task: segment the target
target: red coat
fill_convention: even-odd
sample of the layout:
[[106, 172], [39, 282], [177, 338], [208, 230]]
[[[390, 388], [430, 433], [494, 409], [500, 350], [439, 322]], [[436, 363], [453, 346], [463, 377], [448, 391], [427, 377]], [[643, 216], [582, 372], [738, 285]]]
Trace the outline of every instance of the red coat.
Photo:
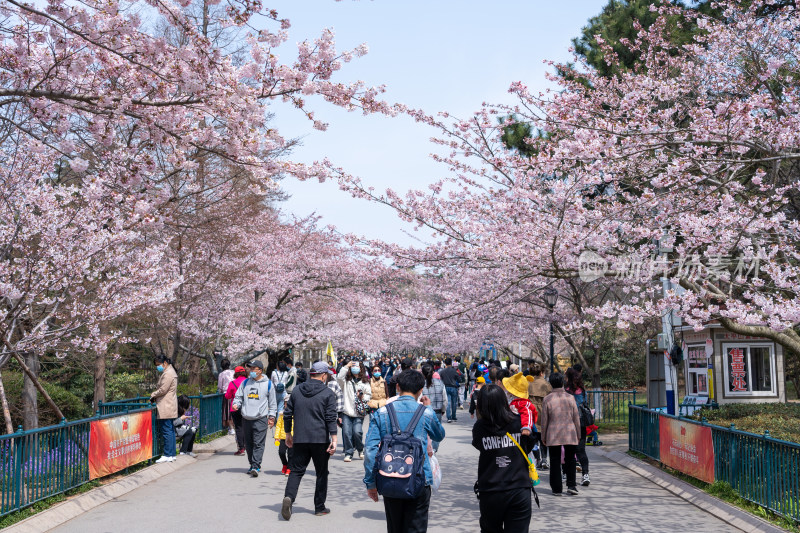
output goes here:
[[[240, 376], [229, 383], [227, 391], [225, 393], [225, 398], [229, 400], [233, 399], [241, 383], [247, 379], [245, 376]], [[234, 412], [233, 403], [231, 402], [230, 412]]]
[[536, 422], [538, 421], [538, 413], [536, 408], [530, 400], [526, 398], [515, 398], [511, 403], [513, 410], [520, 414], [522, 429], [527, 429], [530, 431], [534, 431]]

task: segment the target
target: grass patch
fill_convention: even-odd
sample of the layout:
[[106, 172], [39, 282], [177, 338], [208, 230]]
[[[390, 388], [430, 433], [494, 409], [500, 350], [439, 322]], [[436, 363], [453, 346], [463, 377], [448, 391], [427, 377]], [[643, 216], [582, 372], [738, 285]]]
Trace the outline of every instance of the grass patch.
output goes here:
[[73, 489], [57, 495], [52, 496], [35, 503], [30, 506], [1, 518], [0, 519], [0, 529], [8, 527], [47, 509], [58, 503], [65, 501], [71, 496], [83, 493], [101, 485], [100, 480], [93, 480]]
[[598, 434], [602, 435], [604, 433], [628, 433], [628, 425], [625, 423], [613, 423], [611, 422], [607, 423], [603, 422], [597, 424], [599, 429], [598, 430]]
[[229, 430], [225, 429], [220, 431], [206, 435], [202, 436], [201, 438], [196, 441], [199, 443], [207, 443], [216, 439], [225, 436]]
[[628, 455], [658, 468], [674, 477], [686, 482], [703, 491], [715, 497], [781, 528], [785, 529], [793, 533], [800, 533], [800, 524], [789, 518], [779, 515], [768, 509], [741, 497], [729, 483], [722, 481], [717, 481], [711, 484], [702, 481], [663, 465], [658, 461], [652, 459], [637, 451], [628, 450]]
[[767, 429], [773, 438], [800, 443], [800, 404], [794, 403], [783, 404], [779, 403], [741, 403], [739, 404], [725, 404], [716, 409], [703, 409], [695, 412], [690, 418], [698, 420], [705, 416], [709, 423], [725, 427], [735, 424], [736, 429], [762, 435]]

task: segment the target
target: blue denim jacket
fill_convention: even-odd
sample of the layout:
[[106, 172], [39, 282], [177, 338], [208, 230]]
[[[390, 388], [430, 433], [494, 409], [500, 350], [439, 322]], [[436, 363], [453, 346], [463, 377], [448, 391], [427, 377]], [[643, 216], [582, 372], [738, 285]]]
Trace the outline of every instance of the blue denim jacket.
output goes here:
[[[369, 490], [377, 487], [373, 472], [375, 459], [382, 437], [390, 432], [390, 420], [385, 406], [372, 414], [364, 448], [365, 452], [365, 460], [364, 464], [365, 472], [364, 483]], [[428, 435], [434, 441], [441, 442], [445, 436], [445, 430], [432, 409], [427, 407], [414, 432], [414, 436], [418, 438], [426, 449]], [[411, 396], [405, 395], [392, 402], [397, 414], [397, 418], [402, 430], [404, 430], [412, 418], [419, 404]], [[428, 456], [426, 451], [424, 467], [426, 479], [426, 485], [431, 485], [433, 481], [433, 476]]]
[[580, 393], [578, 394], [572, 393], [572, 394], [576, 402], [576, 405], [579, 406], [584, 403], [585, 403], [587, 399], [587, 395], [585, 389]]

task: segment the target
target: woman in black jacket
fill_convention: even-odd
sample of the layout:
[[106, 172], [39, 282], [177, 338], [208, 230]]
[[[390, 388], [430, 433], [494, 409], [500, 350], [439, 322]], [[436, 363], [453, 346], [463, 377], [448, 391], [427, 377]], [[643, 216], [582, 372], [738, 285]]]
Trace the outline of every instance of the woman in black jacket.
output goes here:
[[531, 518], [531, 481], [529, 475], [527, 458], [511, 439], [509, 435], [529, 454], [535, 444], [535, 435], [521, 435], [521, 418], [510, 410], [505, 393], [499, 386], [491, 384], [484, 387], [479, 395], [477, 409], [480, 417], [473, 427], [473, 446], [480, 451], [477, 486], [479, 495], [481, 533], [507, 533], [528, 532]]

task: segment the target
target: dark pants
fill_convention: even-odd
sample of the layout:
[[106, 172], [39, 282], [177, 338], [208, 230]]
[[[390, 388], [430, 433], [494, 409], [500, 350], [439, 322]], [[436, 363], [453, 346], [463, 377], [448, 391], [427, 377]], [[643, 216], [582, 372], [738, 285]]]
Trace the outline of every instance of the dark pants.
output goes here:
[[386, 530], [390, 533], [425, 533], [428, 529], [428, 510], [431, 504], [431, 487], [425, 487], [420, 495], [414, 500], [409, 500], [383, 497], [383, 506], [386, 511]]
[[327, 495], [328, 475], [328, 464], [330, 456], [327, 451], [328, 444], [322, 443], [294, 443], [293, 450], [289, 467], [291, 471], [287, 481], [284, 497], [290, 497], [293, 503], [295, 501], [301, 480], [305, 473], [309, 462], [313, 461], [316, 477], [316, 483], [314, 497], [315, 512], [324, 510]]
[[279, 445], [278, 451], [281, 462], [284, 467], [288, 466], [292, 459], [293, 455], [293, 448], [287, 447], [285, 439], [281, 439]]
[[195, 439], [196, 435], [196, 428], [193, 428], [188, 431], [180, 438], [181, 442], [181, 446], [180, 451], [182, 453], [192, 452]]
[[480, 514], [480, 533], [528, 533], [532, 514], [530, 487], [496, 492], [481, 492], [479, 500]]
[[172, 457], [176, 457], [176, 440], [175, 427], [172, 419], [158, 419], [163, 446], [162, 451], [162, 456]]
[[447, 414], [447, 420], [457, 420], [457, 409], [459, 404], [458, 397], [458, 387], [445, 387], [448, 401]]
[[576, 452], [577, 459], [580, 464], [583, 474], [589, 474], [589, 462], [588, 457], [586, 453], [585, 447], [587, 439], [584, 428], [583, 435], [577, 447]]
[[[560, 459], [562, 446], [549, 446], [548, 451], [551, 459], [550, 470], [550, 485], [553, 493], [561, 493], [563, 490]], [[577, 445], [564, 445], [565, 459], [564, 469], [567, 477], [567, 487], [576, 488], [576, 465], [575, 456]]]
[[237, 446], [237, 450], [241, 450], [245, 449], [244, 435], [243, 424], [243, 418], [241, 414], [240, 410], [232, 411], [232, 418], [234, 423], [235, 437]]
[[546, 461], [548, 454], [547, 452], [548, 448], [540, 443], [538, 449], [533, 450], [533, 455], [537, 461]]
[[260, 470], [264, 452], [266, 439], [268, 428], [268, 417], [264, 417], [253, 420], [244, 419], [243, 424], [245, 447], [250, 468]]
[[387, 529], [388, 533], [425, 533], [428, 528], [428, 518], [431, 493], [431, 486], [426, 486], [418, 498], [414, 499], [402, 499], [383, 497], [387, 523]]

